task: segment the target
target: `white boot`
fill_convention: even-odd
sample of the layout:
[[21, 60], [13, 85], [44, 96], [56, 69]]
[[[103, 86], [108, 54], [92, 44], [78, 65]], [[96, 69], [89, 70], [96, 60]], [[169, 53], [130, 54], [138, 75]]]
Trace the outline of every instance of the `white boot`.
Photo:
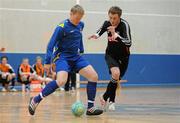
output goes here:
[[17, 91], [14, 87], [10, 90], [13, 92], [17, 92]]
[[110, 102], [109, 104], [109, 108], [108, 109], [112, 111], [116, 110], [115, 109], [115, 103], [114, 102]]
[[102, 110], [106, 111], [107, 109], [107, 102], [104, 100], [103, 95], [100, 95], [100, 102]]
[[1, 91], [4, 92], [8, 91], [3, 87]]

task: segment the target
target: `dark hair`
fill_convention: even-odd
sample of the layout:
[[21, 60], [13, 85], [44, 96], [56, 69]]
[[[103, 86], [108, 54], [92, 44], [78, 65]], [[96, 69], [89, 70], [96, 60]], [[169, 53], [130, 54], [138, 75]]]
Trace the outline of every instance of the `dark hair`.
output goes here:
[[117, 6], [113, 6], [109, 9], [108, 14], [112, 13], [110, 14], [118, 14], [119, 17], [121, 17], [122, 13], [122, 9]]
[[8, 57], [6, 56], [2, 56], [1, 58], [1, 62], [4, 58], [7, 60], [8, 60]]

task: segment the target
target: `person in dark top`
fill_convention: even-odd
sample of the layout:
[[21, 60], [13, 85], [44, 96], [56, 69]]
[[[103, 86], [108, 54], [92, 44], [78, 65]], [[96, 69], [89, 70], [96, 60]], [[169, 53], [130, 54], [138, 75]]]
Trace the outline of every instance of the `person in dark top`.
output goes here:
[[65, 85], [65, 89], [64, 87], [65, 91], [67, 91], [72, 90], [73, 92], [76, 88], [76, 72], [73, 71], [68, 73], [68, 77], [67, 81]]
[[109, 83], [108, 84], [106, 91], [100, 98], [101, 104], [104, 108], [106, 107], [108, 98], [109, 100], [109, 110], [115, 110], [115, 102], [116, 90], [118, 86], [118, 83], [124, 75], [127, 69], [129, 60], [130, 50], [131, 42], [131, 38], [130, 27], [127, 21], [121, 18], [122, 12], [122, 10], [117, 6], [112, 6], [109, 10], [108, 12], [109, 20], [106, 20], [101, 27], [97, 32], [96, 34], [90, 36], [89, 39], [96, 39], [100, 37], [104, 32], [107, 32], [108, 37], [108, 41], [105, 55], [105, 59], [111, 75], [111, 79]]

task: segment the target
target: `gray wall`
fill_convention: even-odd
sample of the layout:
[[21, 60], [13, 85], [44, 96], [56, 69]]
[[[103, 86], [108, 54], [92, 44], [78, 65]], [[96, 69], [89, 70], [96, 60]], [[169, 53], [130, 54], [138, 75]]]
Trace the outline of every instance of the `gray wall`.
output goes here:
[[[87, 53], [103, 53], [105, 49], [107, 42], [105, 33], [100, 39], [96, 40], [88, 41], [87, 38], [90, 34], [94, 33], [101, 25], [106, 18], [107, 20], [107, 12], [110, 6], [115, 5], [120, 6], [123, 10], [123, 18], [129, 22], [131, 29], [133, 41], [132, 49], [132, 53], [145, 54], [180, 54], [180, 0], [80, 0], [80, 4], [85, 8], [86, 14], [83, 20], [85, 21], [84, 38], [84, 43]], [[0, 0], [0, 47], [5, 45], [7, 52], [14, 53], [44, 53], [48, 42], [51, 35], [56, 25], [63, 20], [69, 16], [69, 10], [76, 2], [76, 0]]]

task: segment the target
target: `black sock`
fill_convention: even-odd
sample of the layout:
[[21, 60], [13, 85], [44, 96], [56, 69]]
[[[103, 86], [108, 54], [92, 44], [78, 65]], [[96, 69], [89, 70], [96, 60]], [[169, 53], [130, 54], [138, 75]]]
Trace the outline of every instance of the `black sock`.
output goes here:
[[106, 91], [103, 96], [104, 100], [107, 101], [109, 97], [110, 98], [114, 93], [114, 88], [116, 91], [117, 85], [117, 80], [116, 80], [112, 78], [108, 84]]
[[113, 102], [114, 104], [116, 95], [117, 84], [119, 83], [115, 82], [117, 83], [113, 83], [111, 88], [112, 88], [110, 96], [109, 102]]
[[65, 89], [65, 91], [69, 91], [70, 86], [69, 88], [70, 78], [68, 73], [68, 78], [66, 83], [64, 87]]
[[15, 85], [15, 78], [13, 78], [11, 82], [11, 89], [13, 89]]

